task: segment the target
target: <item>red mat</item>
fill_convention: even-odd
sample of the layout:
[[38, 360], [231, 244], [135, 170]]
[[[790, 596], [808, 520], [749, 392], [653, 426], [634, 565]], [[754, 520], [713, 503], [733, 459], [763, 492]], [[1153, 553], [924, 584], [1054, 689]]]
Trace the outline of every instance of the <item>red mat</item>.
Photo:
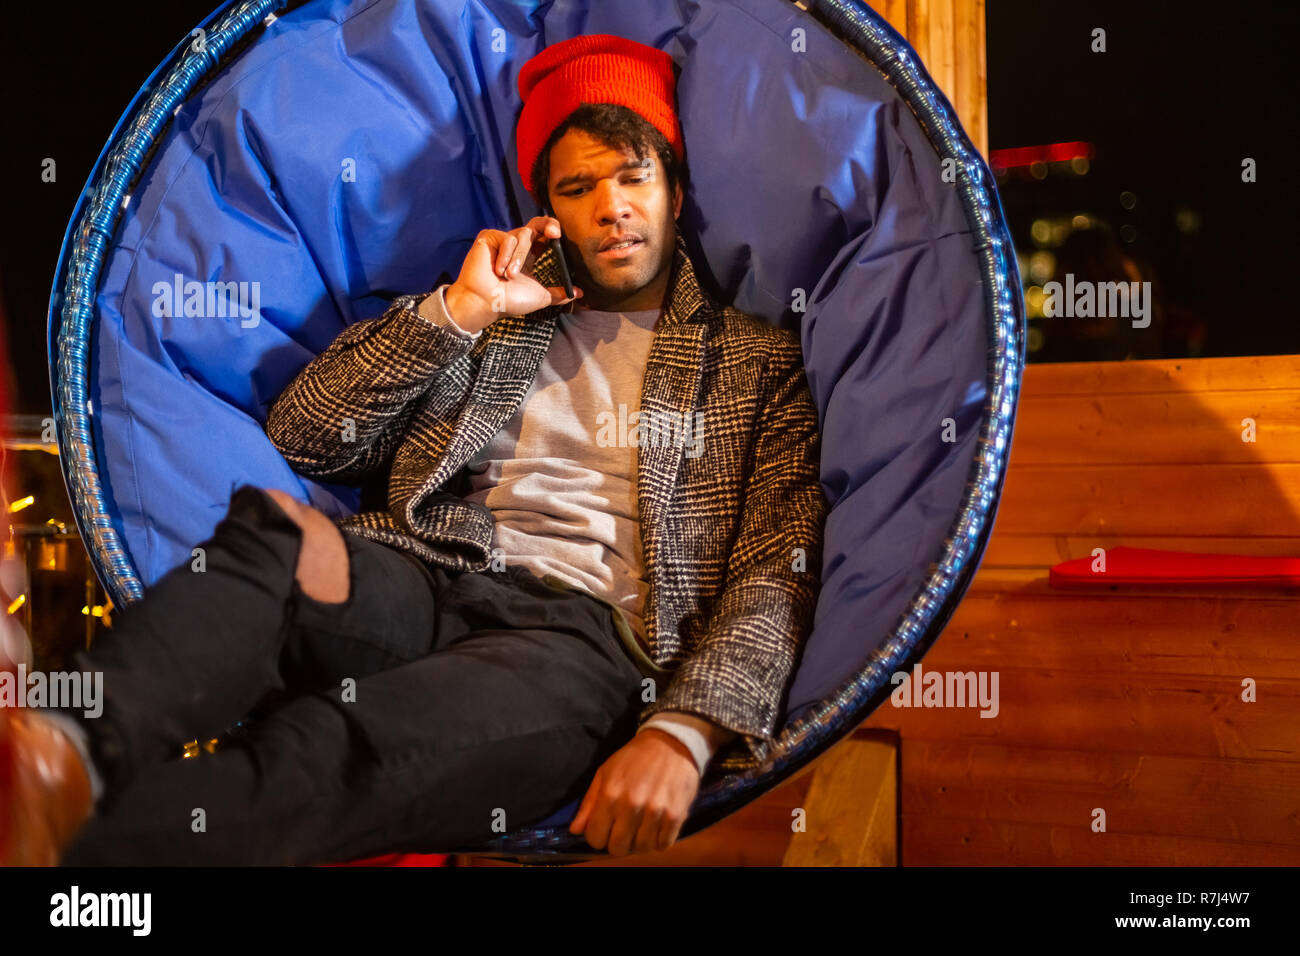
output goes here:
[[1234, 585], [1246, 587], [1300, 587], [1300, 557], [1266, 557], [1205, 553], [1192, 553], [1119, 546], [1105, 550], [1105, 572], [1092, 569], [1096, 558], [1091, 555], [1063, 562], [1050, 569], [1049, 580], [1052, 587], [1103, 587], [1120, 584], [1163, 585]]
[[390, 854], [346, 863], [322, 864], [320, 866], [381, 866], [385, 867], [444, 866], [449, 866], [449, 856], [444, 854]]

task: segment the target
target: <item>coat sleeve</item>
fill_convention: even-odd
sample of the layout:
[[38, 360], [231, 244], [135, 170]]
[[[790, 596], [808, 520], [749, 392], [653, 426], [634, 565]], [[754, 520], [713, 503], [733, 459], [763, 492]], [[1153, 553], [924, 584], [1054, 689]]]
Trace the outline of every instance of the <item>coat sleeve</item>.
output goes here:
[[726, 583], [712, 609], [706, 635], [693, 654], [678, 667], [664, 692], [640, 713], [643, 721], [659, 710], [692, 712], [742, 736], [753, 758], [762, 763], [775, 743], [774, 731], [782, 698], [801, 645], [811, 630], [821, 578], [822, 545], [827, 502], [820, 480], [820, 435], [816, 407], [809, 390], [797, 341], [791, 340], [770, 367], [739, 527], [727, 571]]
[[354, 485], [389, 462], [423, 394], [441, 371], [471, 350], [474, 342], [466, 335], [419, 315], [419, 304], [431, 293], [415, 296], [399, 296], [382, 316], [350, 324], [290, 382], [269, 409], [265, 428], [270, 440], [296, 472], [312, 479]]

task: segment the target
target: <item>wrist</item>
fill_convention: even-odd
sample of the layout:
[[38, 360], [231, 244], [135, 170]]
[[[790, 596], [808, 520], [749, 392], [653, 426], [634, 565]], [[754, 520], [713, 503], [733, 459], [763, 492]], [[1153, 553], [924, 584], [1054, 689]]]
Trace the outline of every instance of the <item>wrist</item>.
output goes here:
[[445, 289], [444, 301], [447, 314], [459, 327], [472, 334], [482, 331], [490, 321], [483, 321], [477, 306], [481, 304], [475, 295], [453, 283]]
[[678, 737], [661, 727], [647, 726], [641, 732], [659, 740], [666, 742], [669, 747], [689, 762], [695, 769], [700, 770], [698, 756]]

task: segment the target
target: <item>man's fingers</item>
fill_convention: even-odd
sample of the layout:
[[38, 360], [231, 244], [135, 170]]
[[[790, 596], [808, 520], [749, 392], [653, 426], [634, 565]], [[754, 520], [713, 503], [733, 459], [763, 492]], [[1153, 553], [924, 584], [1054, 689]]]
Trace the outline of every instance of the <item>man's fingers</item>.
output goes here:
[[666, 849], [676, 842], [684, 821], [679, 820], [670, 814], [664, 814], [658, 823], [658, 848]]
[[655, 851], [661, 848], [660, 835], [664, 813], [646, 810], [643, 815], [640, 827], [637, 831], [632, 851], [639, 853], [646, 853]]
[[496, 277], [507, 280], [531, 267], [532, 262], [544, 249], [549, 240], [561, 236], [561, 230], [556, 219], [540, 216], [532, 218], [527, 225], [509, 231], [483, 230], [479, 237], [492, 253], [492, 270]]
[[581, 834], [587, 825], [587, 817], [589, 813], [584, 802], [584, 804], [575, 815], [569, 826], [569, 832], [575, 835]]
[[601, 770], [597, 766], [597, 771], [586, 788], [586, 792], [582, 797], [582, 803], [578, 804], [577, 813], [573, 815], [573, 822], [569, 824], [569, 830], [578, 834], [587, 829], [591, 819], [591, 813], [597, 807], [601, 793]]
[[517, 245], [512, 254], [509, 267], [511, 274], [519, 274], [524, 267], [526, 259], [532, 252], [534, 245], [534, 238], [536, 234], [532, 228], [526, 226], [516, 231], [517, 239]]
[[598, 849], [605, 848], [610, 838], [610, 831], [613, 820], [609, 800], [601, 798], [597, 800], [584, 829], [584, 838], [594, 848]]
[[641, 824], [644, 813], [644, 807], [625, 804], [620, 806], [615, 818], [609, 837], [608, 852], [615, 856], [624, 855], [631, 852], [634, 838]]
[[481, 244], [486, 251], [487, 265], [496, 278], [500, 278], [500, 258], [506, 234], [498, 230], [482, 230], [476, 238], [475, 245]]
[[557, 220], [539, 215], [528, 222], [527, 228], [531, 230], [533, 237], [521, 267], [522, 270], [530, 270], [536, 258], [547, 250], [551, 240], [561, 238], [562, 231]]
[[517, 236], [513, 232], [505, 234], [498, 248], [493, 267], [494, 274], [502, 278], [506, 278], [512, 254], [518, 242]]
[[558, 220], [552, 217], [538, 216], [533, 218], [525, 225], [534, 231], [538, 238], [547, 240], [560, 237], [561, 231]]
[[576, 814], [570, 825], [570, 832], [577, 834], [582, 832], [586, 827], [590, 814], [594, 808], [599, 790], [598, 786], [601, 781], [599, 768], [593, 780], [588, 786], [587, 790]]
[[[555, 287], [547, 287], [547, 291], [552, 295], [552, 305], [561, 304], [570, 301], [563, 287], [557, 286]], [[583, 294], [581, 289], [575, 285], [574, 290], [574, 299], [580, 298]]]

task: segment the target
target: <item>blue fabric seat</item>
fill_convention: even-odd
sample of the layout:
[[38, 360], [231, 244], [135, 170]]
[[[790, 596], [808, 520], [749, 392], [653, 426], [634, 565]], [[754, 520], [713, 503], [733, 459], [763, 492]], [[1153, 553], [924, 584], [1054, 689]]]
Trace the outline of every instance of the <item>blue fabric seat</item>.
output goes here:
[[[814, 628], [789, 691], [782, 745], [771, 767], [745, 773], [710, 773], [683, 836], [714, 821], [794, 772], [862, 720], [890, 692], [889, 674], [911, 666], [939, 633], [968, 584], [988, 538], [1006, 463], [1023, 360], [1023, 307], [1014, 255], [989, 171], [904, 40], [857, 0], [821, 0], [805, 11], [782, 0], [643, 0], [637, 4], [522, 0], [322, 0], [227, 3], [204, 21], [201, 50], [187, 37], [146, 82], [109, 139], [69, 226], [51, 300], [49, 343], [54, 405], [69, 492], [98, 573], [116, 604], [127, 605], [213, 531], [238, 483], [280, 488], [338, 517], [359, 508], [359, 489], [302, 480], [280, 457], [261, 429], [269, 405], [293, 376], [349, 323], [380, 314], [395, 294], [425, 290], [455, 275], [477, 231], [518, 225], [537, 212], [514, 167], [518, 70], [539, 49], [580, 33], [615, 33], [667, 50], [680, 67], [678, 101], [693, 183], [680, 223], [712, 295], [799, 333], [823, 432], [822, 480], [830, 503], [822, 591]], [[501, 837], [491, 849], [546, 853], [573, 849], [566, 829], [577, 803], [535, 826]], [[186, 313], [191, 283], [244, 282], [243, 312], [205, 318]]]

